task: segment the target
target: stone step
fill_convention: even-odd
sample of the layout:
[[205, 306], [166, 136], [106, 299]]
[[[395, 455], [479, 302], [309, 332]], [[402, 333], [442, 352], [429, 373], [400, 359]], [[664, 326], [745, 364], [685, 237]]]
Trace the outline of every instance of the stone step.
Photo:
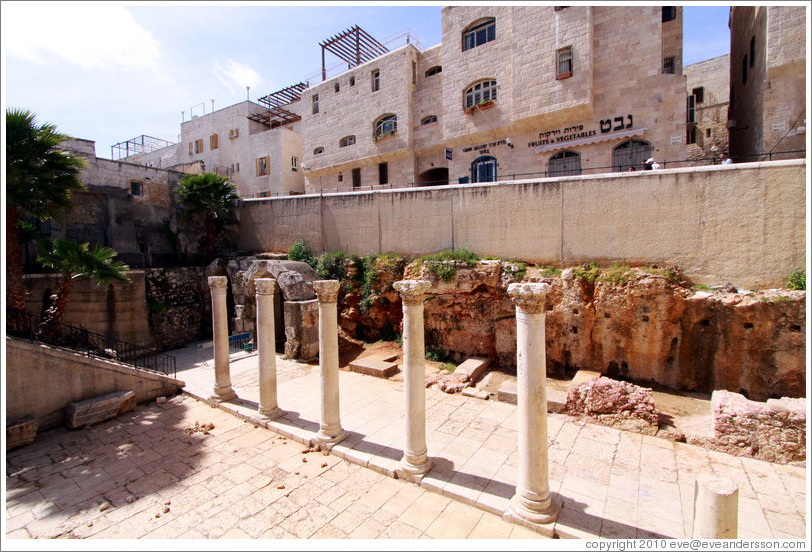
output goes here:
[[78, 429], [96, 423], [101, 422], [134, 409], [136, 405], [136, 399], [133, 391], [119, 391], [82, 401], [70, 403], [65, 409], [65, 425], [71, 429]]
[[7, 422], [6, 433], [6, 451], [28, 445], [34, 442], [37, 432], [39, 423], [37, 419], [33, 417], [25, 417], [27, 418]]
[[350, 371], [382, 378], [387, 378], [398, 372], [398, 364], [392, 361], [397, 359], [398, 355], [392, 356], [370, 356], [354, 360], [349, 365]]
[[454, 372], [456, 374], [467, 374], [471, 382], [476, 382], [485, 374], [490, 362], [488, 357], [479, 357], [475, 356], [467, 358], [464, 362], [457, 366]]
[[[561, 412], [565, 409], [566, 403], [567, 393], [561, 390], [547, 386], [547, 411], [553, 413], [557, 413]], [[500, 387], [497, 393], [496, 399], [501, 402], [506, 402], [512, 404], [517, 404], [517, 389], [515, 381], [504, 381]]]

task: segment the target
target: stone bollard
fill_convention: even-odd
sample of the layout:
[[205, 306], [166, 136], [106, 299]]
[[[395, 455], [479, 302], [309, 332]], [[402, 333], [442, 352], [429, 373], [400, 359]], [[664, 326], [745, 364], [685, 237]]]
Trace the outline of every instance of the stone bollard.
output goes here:
[[401, 295], [404, 315], [403, 328], [404, 383], [406, 399], [406, 424], [407, 432], [403, 458], [397, 473], [400, 478], [419, 482], [432, 465], [427, 455], [425, 420], [425, 354], [423, 310], [424, 293], [432, 284], [427, 280], [405, 280], [394, 283], [394, 287]]
[[694, 512], [692, 538], [697, 539], [736, 539], [738, 524], [738, 487], [733, 481], [725, 477], [714, 474], [707, 474], [699, 477], [695, 483]]
[[256, 291], [256, 336], [258, 347], [259, 375], [259, 403], [258, 412], [267, 419], [275, 419], [284, 413], [279, 409], [277, 399], [276, 348], [275, 341], [274, 296], [276, 285], [276, 280], [271, 278], [259, 278], [254, 280]]
[[228, 281], [226, 276], [209, 276], [208, 282], [211, 292], [212, 306], [213, 339], [215, 363], [215, 377], [214, 394], [211, 398], [217, 401], [224, 401], [236, 398], [236, 394], [232, 389], [230, 377], [229, 356], [228, 327], [226, 297]]
[[321, 280], [313, 282], [313, 287], [317, 295], [319, 303], [319, 359], [321, 382], [321, 415], [320, 428], [312, 442], [330, 447], [344, 439], [347, 435], [341, 426], [339, 400], [339, 363], [337, 309], [338, 292], [340, 283], [336, 280]]
[[[517, 399], [519, 472], [516, 492], [509, 505], [504, 517], [527, 524], [528, 522], [536, 527], [551, 524], [557, 520], [562, 504], [552, 500], [549, 484], [547, 438], [547, 414], [545, 316], [546, 296], [550, 288], [547, 283], [509, 284], [508, 294], [516, 306], [517, 336]], [[552, 535], [552, 527], [547, 528], [541, 527], [542, 531]]]

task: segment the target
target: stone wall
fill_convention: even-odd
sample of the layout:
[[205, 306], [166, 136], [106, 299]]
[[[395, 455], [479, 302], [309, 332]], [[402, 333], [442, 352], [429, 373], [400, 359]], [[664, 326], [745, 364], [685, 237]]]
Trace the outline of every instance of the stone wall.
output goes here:
[[137, 370], [110, 361], [86, 357], [73, 352], [6, 337], [5, 378], [6, 414], [8, 419], [12, 420], [30, 416], [37, 418], [40, 430], [56, 427], [62, 423], [64, 407], [70, 403], [91, 398], [115, 391], [134, 391], [138, 404], [163, 396], [173, 394], [186, 385], [181, 381], [161, 375]]
[[313, 251], [342, 251], [361, 255], [395, 253], [415, 256], [445, 249], [466, 247], [481, 255], [563, 265], [592, 261], [672, 265], [696, 283], [715, 284], [729, 281], [746, 288], [784, 286], [788, 274], [806, 263], [805, 161], [772, 162], [521, 181], [508, 183], [380, 191], [244, 201], [241, 211], [240, 250], [286, 252], [295, 241], [302, 238]]
[[162, 350], [177, 348], [191, 342], [211, 337], [211, 299], [204, 287], [206, 269], [201, 267], [184, 267], [147, 270], [145, 278], [146, 286], [146, 300], [149, 311], [149, 323], [157, 345]]

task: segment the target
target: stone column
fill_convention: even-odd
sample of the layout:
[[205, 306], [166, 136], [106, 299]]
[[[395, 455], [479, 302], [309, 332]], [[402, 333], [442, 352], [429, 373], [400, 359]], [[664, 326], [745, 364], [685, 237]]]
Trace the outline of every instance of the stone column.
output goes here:
[[312, 441], [323, 445], [332, 446], [344, 439], [347, 435], [341, 427], [339, 401], [339, 363], [337, 309], [337, 301], [340, 282], [336, 280], [321, 280], [313, 282], [313, 287], [317, 295], [319, 303], [319, 359], [321, 382], [321, 414], [320, 429]]
[[278, 418], [283, 412], [278, 408], [277, 395], [276, 356], [274, 310], [274, 296], [276, 285], [276, 280], [271, 278], [259, 278], [254, 280], [256, 291], [256, 336], [258, 347], [259, 375], [259, 403], [258, 412], [263, 416], [269, 419]]
[[220, 401], [224, 401], [236, 398], [236, 394], [232, 389], [230, 377], [227, 309], [226, 298], [228, 281], [226, 276], [209, 276], [208, 281], [212, 298], [212, 311], [213, 339], [215, 363], [215, 378], [214, 393], [211, 398]]
[[552, 501], [549, 486], [547, 436], [547, 406], [545, 332], [545, 310], [546, 296], [550, 288], [547, 283], [509, 284], [508, 293], [516, 307], [517, 331], [517, 397], [519, 469], [516, 493], [509, 503], [506, 517], [536, 525], [550, 524], [556, 520], [560, 511], [560, 503]]
[[428, 472], [432, 465], [427, 455], [425, 420], [425, 369], [424, 312], [423, 303], [425, 291], [429, 289], [431, 282], [423, 280], [405, 280], [394, 283], [394, 287], [401, 295], [403, 306], [403, 333], [404, 381], [406, 400], [406, 444], [398, 473], [399, 477], [413, 481], [418, 481]]
[[714, 474], [706, 474], [698, 478], [695, 483], [694, 509], [692, 539], [736, 539], [738, 526], [738, 486], [728, 478]]

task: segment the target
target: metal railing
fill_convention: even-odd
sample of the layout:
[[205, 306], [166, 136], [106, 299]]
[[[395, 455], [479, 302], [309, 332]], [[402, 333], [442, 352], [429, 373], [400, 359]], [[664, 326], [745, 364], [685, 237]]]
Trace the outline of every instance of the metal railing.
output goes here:
[[173, 356], [157, 353], [153, 349], [133, 344], [114, 338], [92, 332], [85, 328], [64, 323], [45, 329], [42, 318], [23, 311], [8, 309], [6, 314], [7, 324], [6, 335], [56, 346], [85, 354], [86, 356], [112, 360], [138, 369], [157, 373], [176, 378], [176, 360]]

